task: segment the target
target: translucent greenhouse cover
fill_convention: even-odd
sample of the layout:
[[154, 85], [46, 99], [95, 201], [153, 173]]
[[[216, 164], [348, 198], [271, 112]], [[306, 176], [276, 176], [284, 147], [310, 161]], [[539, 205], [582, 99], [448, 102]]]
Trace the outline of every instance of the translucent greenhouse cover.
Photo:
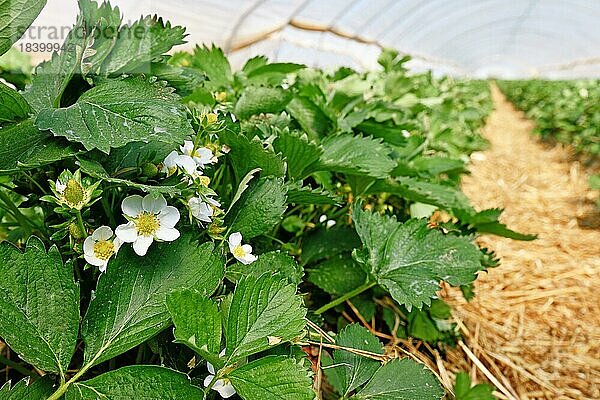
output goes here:
[[[377, 58], [382, 47], [390, 47], [413, 56], [410, 67], [415, 70], [432, 69], [436, 73], [480, 77], [600, 77], [600, 0], [309, 0], [237, 0], [233, 1], [193, 0], [146, 1], [134, 0], [111, 0], [111, 4], [120, 6], [125, 21], [133, 21], [143, 14], [158, 14], [174, 24], [188, 27], [188, 48], [197, 43], [215, 43], [229, 53], [233, 64], [238, 67], [248, 58], [262, 53], [274, 61], [291, 61], [322, 67], [349, 66], [360, 70], [377, 68]], [[38, 32], [37, 38], [25, 37], [23, 41], [61, 41], [51, 35], [51, 27], [72, 26], [77, 13], [76, 0], [49, 0], [42, 14], [34, 23], [34, 27], [47, 27]], [[49, 54], [36, 54], [37, 58], [49, 57]]]

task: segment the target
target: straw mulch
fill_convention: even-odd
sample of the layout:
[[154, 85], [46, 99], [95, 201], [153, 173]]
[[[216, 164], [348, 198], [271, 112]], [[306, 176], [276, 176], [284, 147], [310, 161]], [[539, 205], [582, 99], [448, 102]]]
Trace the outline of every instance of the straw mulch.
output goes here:
[[501, 206], [506, 209], [503, 221], [517, 231], [540, 234], [534, 242], [522, 242], [486, 235], [479, 240], [482, 244], [495, 250], [502, 260], [501, 266], [479, 277], [476, 284], [476, 296], [472, 303], [465, 302], [456, 290], [445, 289], [445, 296], [455, 307], [455, 317], [462, 329], [465, 338], [457, 350], [449, 351], [443, 364], [439, 358], [436, 367], [448, 385], [453, 372], [467, 370], [480, 381], [493, 382], [499, 398], [520, 399], [600, 399], [600, 233], [598, 212], [593, 203], [595, 194], [587, 189], [586, 173], [577, 161], [573, 160], [568, 149], [559, 146], [551, 148], [539, 142], [531, 133], [532, 123], [512, 107], [494, 85], [493, 94], [496, 108], [483, 132], [492, 144], [488, 151], [474, 155], [471, 167], [472, 175], [464, 180], [463, 189], [478, 208]]

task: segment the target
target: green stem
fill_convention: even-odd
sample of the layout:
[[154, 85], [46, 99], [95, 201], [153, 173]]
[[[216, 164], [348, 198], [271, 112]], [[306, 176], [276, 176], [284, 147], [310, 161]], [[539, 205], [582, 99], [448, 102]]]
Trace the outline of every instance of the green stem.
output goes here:
[[77, 209], [76, 213], [78, 224], [82, 234], [83, 234], [84, 239], [88, 236], [82, 216], [81, 211]]
[[40, 376], [36, 373], [27, 369], [20, 364], [5, 357], [1, 355], [0, 356], [0, 363], [5, 365], [15, 370], [24, 375], [30, 376], [33, 377], [38, 377]]
[[7, 194], [0, 190], [0, 198], [8, 210], [19, 223], [23, 227], [28, 229], [30, 232], [32, 227], [28, 218], [23, 214], [21, 212], [17, 206], [15, 206], [13, 202]]
[[377, 282], [373, 281], [372, 282], [368, 282], [349, 292], [333, 300], [315, 311], [316, 314], [321, 314], [330, 309], [337, 306], [350, 299], [354, 297], [375, 286]]

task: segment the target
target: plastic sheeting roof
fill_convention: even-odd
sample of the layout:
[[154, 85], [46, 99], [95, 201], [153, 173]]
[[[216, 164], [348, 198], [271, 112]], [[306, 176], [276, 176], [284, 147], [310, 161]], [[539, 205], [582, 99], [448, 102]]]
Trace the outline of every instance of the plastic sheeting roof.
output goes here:
[[[112, 0], [123, 12], [125, 21], [134, 20], [142, 14], [157, 13], [175, 24], [187, 26], [189, 44], [213, 42], [229, 52], [235, 64], [239, 65], [248, 58], [263, 53], [274, 61], [293, 61], [321, 67], [344, 65], [360, 69], [377, 68], [376, 60], [381, 47], [391, 47], [414, 56], [411, 66], [415, 70], [432, 69], [437, 73], [476, 76], [526, 77], [531, 76], [564, 77], [600, 76], [600, 0], [312, 0], [236, 0], [232, 1], [196, 0], [143, 1], [139, 0]], [[46, 8], [33, 25], [69, 25], [73, 23], [77, 10], [76, 1], [49, 0]]]

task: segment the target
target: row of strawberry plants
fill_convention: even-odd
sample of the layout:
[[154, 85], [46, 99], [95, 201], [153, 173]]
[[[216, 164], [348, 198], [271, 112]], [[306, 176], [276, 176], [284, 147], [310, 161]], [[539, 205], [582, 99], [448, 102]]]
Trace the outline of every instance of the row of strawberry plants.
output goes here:
[[498, 83], [500, 88], [513, 103], [527, 114], [536, 124], [536, 132], [544, 138], [553, 140], [573, 146], [576, 151], [590, 157], [595, 158], [600, 155], [600, 80], [589, 79], [588, 80], [554, 81], [545, 80], [503, 81]]
[[[373, 332], [451, 344], [458, 336], [447, 305], [437, 298], [441, 282], [460, 287], [468, 298], [478, 273], [498, 264], [493, 253], [474, 244], [477, 233], [491, 233], [524, 240], [534, 237], [513, 232], [498, 221], [501, 209], [475, 210], [458, 187], [470, 153], [487, 145], [477, 132], [492, 106], [485, 83], [435, 79], [430, 74], [408, 75], [403, 65], [406, 60], [388, 49], [380, 55], [381, 71], [360, 73], [344, 68], [329, 72], [255, 57], [235, 73], [220, 48], [197, 47], [193, 53], [165, 54], [184, 40], [184, 29], [150, 16], [123, 26], [119, 9], [89, 0], [79, 0], [80, 14], [60, 53], [37, 67], [29, 85], [21, 92], [0, 83], [0, 261], [0, 337], [23, 362], [8, 361], [13, 379], [32, 377], [0, 388], [1, 398], [56, 399], [136, 398], [161, 399], [215, 398], [280, 399], [347, 398], [358, 399], [439, 399], [445, 394], [434, 375], [417, 362], [389, 355]], [[31, 22], [46, 2], [38, 0], [0, 12], [0, 16]], [[457, 398], [470, 396], [470, 382], [462, 375], [456, 389]], [[0, 34], [0, 54], [19, 37]], [[348, 324], [348, 312], [365, 325]], [[491, 396], [485, 386], [473, 390]]]

